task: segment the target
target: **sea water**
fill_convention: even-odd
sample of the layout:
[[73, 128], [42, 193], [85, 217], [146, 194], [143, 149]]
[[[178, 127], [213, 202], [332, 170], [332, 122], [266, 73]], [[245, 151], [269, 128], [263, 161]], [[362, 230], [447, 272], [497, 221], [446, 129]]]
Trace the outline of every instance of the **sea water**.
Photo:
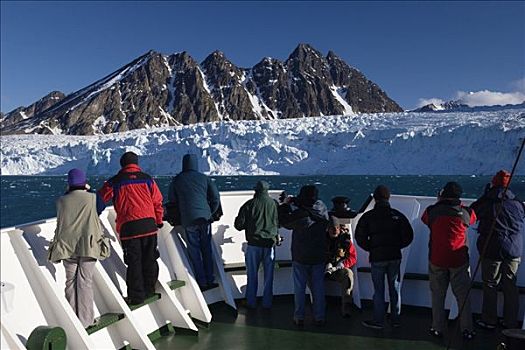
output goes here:
[[[492, 179], [488, 176], [375, 176], [371, 175], [365, 176], [360, 175], [352, 176], [227, 176], [213, 177], [220, 191], [247, 190], [252, 190], [258, 180], [266, 180], [274, 190], [284, 190], [291, 195], [296, 195], [302, 185], [315, 184], [319, 189], [321, 199], [331, 208], [331, 200], [334, 196], [343, 195], [350, 198], [350, 206], [357, 210], [377, 185], [382, 184], [387, 185], [393, 194], [433, 196], [449, 181], [458, 181], [464, 189], [464, 198], [477, 198], [482, 194], [486, 184]], [[67, 182], [66, 176], [1, 176], [1, 213], [0, 227], [8, 227], [56, 216], [55, 200], [64, 193]], [[521, 199], [525, 199], [525, 176], [515, 176], [511, 188]], [[164, 198], [167, 202], [167, 193], [171, 177], [155, 177]], [[89, 183], [94, 190], [100, 188], [107, 177], [89, 177]]]

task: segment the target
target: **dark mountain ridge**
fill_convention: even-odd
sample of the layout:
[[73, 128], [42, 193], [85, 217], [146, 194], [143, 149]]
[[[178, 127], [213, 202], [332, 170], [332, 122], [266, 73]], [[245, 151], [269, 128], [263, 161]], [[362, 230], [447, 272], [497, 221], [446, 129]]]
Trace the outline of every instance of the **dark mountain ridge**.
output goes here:
[[346, 63], [331, 51], [326, 57], [309, 45], [300, 43], [285, 62], [272, 58], [265, 58], [251, 68], [238, 68], [221, 51], [213, 51], [200, 65], [186, 52], [164, 55], [154, 51], [150, 51], [96, 82], [67, 96], [59, 92], [54, 92], [28, 107], [20, 107], [2, 116], [0, 130], [4, 134], [17, 134], [30, 133], [86, 135], [118, 132], [135, 129], [227, 120], [277, 119], [358, 113], [401, 112], [402, 108], [376, 84], [369, 80], [360, 72]]

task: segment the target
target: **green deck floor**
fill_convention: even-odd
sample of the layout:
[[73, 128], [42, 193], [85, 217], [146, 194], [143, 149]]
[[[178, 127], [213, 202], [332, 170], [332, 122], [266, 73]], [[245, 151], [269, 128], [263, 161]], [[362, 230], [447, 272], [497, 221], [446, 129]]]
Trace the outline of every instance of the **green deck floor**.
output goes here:
[[[161, 350], [170, 349], [218, 349], [238, 350], [242, 349], [257, 350], [297, 349], [302, 350], [325, 350], [340, 349], [357, 350], [361, 349], [422, 350], [445, 349], [449, 334], [455, 334], [456, 321], [450, 322], [449, 331], [443, 340], [431, 338], [427, 333], [430, 322], [430, 309], [402, 306], [402, 328], [393, 329], [387, 325], [383, 331], [370, 330], [361, 325], [361, 321], [370, 318], [372, 310], [370, 303], [366, 304], [363, 311], [355, 310], [350, 319], [343, 319], [339, 314], [338, 299], [329, 300], [327, 306], [327, 324], [323, 327], [316, 327], [311, 324], [311, 320], [307, 313], [306, 323], [304, 329], [298, 329], [292, 324], [293, 306], [293, 297], [276, 297], [272, 311], [262, 309], [250, 310], [240, 307], [236, 319], [224, 303], [219, 303], [209, 306], [214, 317], [209, 329], [199, 329], [199, 336], [177, 335], [164, 338], [155, 343], [156, 348]], [[494, 349], [504, 339], [498, 329], [494, 332], [477, 330], [478, 335], [473, 341], [464, 342], [458, 337], [453, 343], [451, 349], [479, 350]]]

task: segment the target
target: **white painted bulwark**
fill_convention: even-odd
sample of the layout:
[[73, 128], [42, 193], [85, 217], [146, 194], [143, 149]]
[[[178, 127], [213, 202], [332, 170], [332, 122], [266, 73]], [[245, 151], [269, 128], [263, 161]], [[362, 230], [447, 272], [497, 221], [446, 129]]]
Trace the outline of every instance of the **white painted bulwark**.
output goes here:
[[[53, 264], [47, 261], [47, 250], [56, 225], [55, 219], [44, 220], [1, 230], [1, 276], [2, 280], [1, 349], [23, 349], [32, 330], [38, 326], [45, 325], [62, 327], [66, 331], [69, 349], [120, 348], [129, 343], [133, 348], [155, 349], [147, 335], [169, 322], [176, 327], [198, 332], [193, 320], [209, 323], [212, 317], [207, 304], [223, 301], [235, 309], [235, 299], [243, 298], [246, 285], [246, 273], [243, 268], [246, 245], [244, 233], [236, 230], [232, 225], [241, 205], [253, 196], [253, 191], [221, 192], [224, 216], [212, 225], [216, 280], [220, 287], [203, 293], [198, 288], [185, 250], [184, 233], [181, 227], [172, 228], [167, 222], [159, 232], [160, 271], [156, 292], [162, 295], [159, 300], [132, 311], [124, 301], [126, 293], [125, 275], [126, 267], [123, 261], [123, 253], [115, 232], [115, 212], [110, 206], [100, 217], [106, 235], [111, 238], [111, 256], [107, 259], [97, 263], [94, 275], [95, 312], [96, 316], [108, 313], [119, 313], [125, 315], [122, 319], [103, 329], [91, 334], [87, 333], [65, 299], [64, 292], [65, 273], [62, 264]], [[413, 243], [402, 251], [402, 304], [430, 307], [430, 292], [427, 280], [416, 280], [410, 277], [413, 273], [428, 275], [428, 228], [422, 224], [420, 218], [425, 208], [435, 202], [435, 198], [392, 195], [391, 205], [405, 214], [411, 222], [415, 233]], [[276, 266], [274, 285], [274, 294], [293, 294], [291, 259], [291, 232], [282, 228], [280, 232], [284, 239], [283, 244], [276, 248], [276, 260], [289, 263], [282, 266]], [[355, 269], [354, 300], [359, 307], [361, 299], [371, 299], [373, 294], [370, 273], [356, 271], [361, 267], [369, 267], [368, 253], [357, 247], [358, 260]], [[468, 233], [472, 270], [478, 262], [478, 252], [474, 245], [477, 237], [476, 228], [471, 228]], [[473, 312], [481, 312], [481, 290], [474, 288], [471, 295]], [[445, 306], [451, 310], [450, 317], [456, 317], [458, 310], [455, 300], [449, 290]], [[327, 294], [339, 296], [339, 286], [327, 283]], [[521, 267], [518, 273], [518, 285], [525, 286], [525, 268]], [[525, 304], [525, 295], [520, 295], [519, 318], [523, 319]], [[184, 281], [184, 285], [172, 290], [169, 284], [173, 280]], [[359, 216], [350, 222], [353, 233]], [[234, 271], [224, 272], [227, 266], [238, 266]], [[271, 195], [276, 198], [281, 191], [271, 191]], [[473, 200], [464, 200], [464, 204], [470, 204]], [[258, 293], [262, 296], [262, 282]], [[480, 281], [480, 273], [474, 280]], [[366, 210], [373, 207], [372, 201]], [[502, 304], [502, 293], [498, 303]]]

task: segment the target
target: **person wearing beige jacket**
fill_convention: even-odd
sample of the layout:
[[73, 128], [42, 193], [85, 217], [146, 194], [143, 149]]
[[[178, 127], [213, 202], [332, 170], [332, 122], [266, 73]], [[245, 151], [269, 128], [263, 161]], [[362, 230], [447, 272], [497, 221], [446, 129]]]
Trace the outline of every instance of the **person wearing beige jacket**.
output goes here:
[[57, 200], [57, 225], [54, 237], [50, 245], [48, 256], [49, 260], [55, 263], [62, 261], [66, 272], [65, 296], [84, 327], [94, 324], [93, 295], [92, 278], [95, 266], [97, 260], [102, 260], [109, 256], [110, 248], [108, 238], [104, 238], [98, 215], [104, 210], [104, 202], [94, 193], [89, 192], [85, 174], [79, 169], [73, 169], [68, 172], [68, 191]]

